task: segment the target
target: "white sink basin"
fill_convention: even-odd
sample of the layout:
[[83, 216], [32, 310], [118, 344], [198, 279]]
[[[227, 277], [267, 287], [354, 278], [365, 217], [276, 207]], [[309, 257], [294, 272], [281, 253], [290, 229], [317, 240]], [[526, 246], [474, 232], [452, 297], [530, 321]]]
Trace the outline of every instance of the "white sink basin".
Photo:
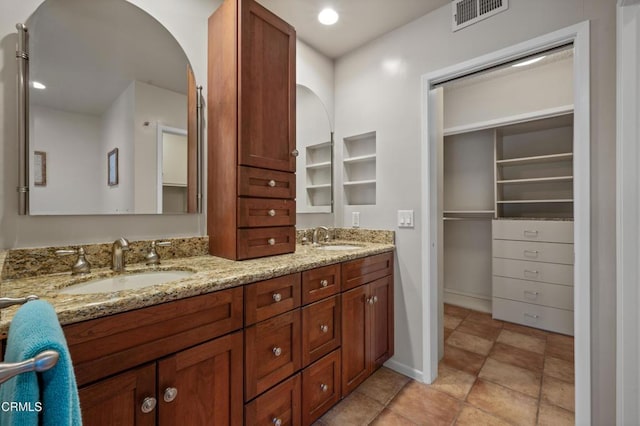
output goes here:
[[323, 245], [315, 247], [317, 250], [336, 251], [341, 251], [352, 250], [361, 248], [361, 246], [348, 244], [337, 244], [333, 245]]
[[164, 283], [185, 278], [193, 274], [195, 272], [178, 270], [166, 270], [164, 271], [143, 272], [128, 274], [116, 275], [106, 278], [92, 280], [67, 287], [60, 290], [59, 293], [68, 294], [84, 294], [107, 293], [124, 290], [131, 290]]

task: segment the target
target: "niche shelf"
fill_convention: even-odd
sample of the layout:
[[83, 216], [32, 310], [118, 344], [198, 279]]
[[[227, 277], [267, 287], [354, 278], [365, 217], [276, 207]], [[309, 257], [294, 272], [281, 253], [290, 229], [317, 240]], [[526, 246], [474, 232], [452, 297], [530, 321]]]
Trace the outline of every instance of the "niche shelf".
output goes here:
[[330, 141], [307, 146], [305, 154], [305, 175], [306, 179], [304, 185], [306, 196], [304, 206], [300, 206], [302, 211], [309, 212], [330, 212], [332, 201], [332, 145]]
[[376, 205], [376, 132], [369, 132], [364, 134], [344, 138], [344, 153], [343, 157], [344, 177], [343, 185], [345, 197], [345, 203], [348, 205]]

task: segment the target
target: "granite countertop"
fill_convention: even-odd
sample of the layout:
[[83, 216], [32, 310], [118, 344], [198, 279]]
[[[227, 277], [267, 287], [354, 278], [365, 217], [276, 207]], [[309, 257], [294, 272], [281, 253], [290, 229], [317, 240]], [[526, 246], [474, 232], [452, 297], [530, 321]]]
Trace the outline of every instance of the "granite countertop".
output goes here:
[[[343, 251], [318, 250], [308, 245], [297, 245], [295, 253], [243, 261], [234, 261], [212, 256], [202, 256], [163, 260], [160, 266], [153, 267], [138, 263], [127, 265], [127, 273], [157, 270], [186, 270], [195, 272], [191, 276], [175, 281], [133, 290], [125, 290], [109, 293], [74, 295], [57, 293], [62, 288], [82, 282], [114, 275], [109, 268], [94, 269], [88, 276], [71, 276], [69, 272], [0, 281], [0, 297], [24, 297], [31, 294], [35, 294], [53, 305], [62, 325], [78, 322], [220, 290], [310, 269], [394, 250], [394, 244], [344, 240], [331, 242], [334, 244], [354, 244], [360, 247], [356, 249]], [[10, 322], [19, 306], [4, 308], [0, 313], [0, 338], [6, 337]]]

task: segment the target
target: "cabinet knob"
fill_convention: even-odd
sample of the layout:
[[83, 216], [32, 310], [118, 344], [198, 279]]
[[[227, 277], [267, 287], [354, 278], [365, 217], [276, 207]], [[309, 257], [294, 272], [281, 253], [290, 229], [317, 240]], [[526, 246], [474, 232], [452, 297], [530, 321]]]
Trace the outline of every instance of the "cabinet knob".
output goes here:
[[273, 300], [276, 302], [280, 302], [282, 299], [282, 297], [280, 293], [274, 293], [272, 296]]
[[275, 180], [269, 180], [268, 182], [268, 186], [271, 187], [275, 187], [276, 185], [276, 184]]
[[323, 278], [320, 282], [320, 285], [323, 287], [327, 287], [328, 285], [328, 280], [324, 279]]
[[275, 245], [275, 241], [276, 242], [274, 238], [269, 238], [268, 240], [268, 244], [271, 245]]
[[291, 153], [292, 156], [297, 157], [299, 155], [299, 151], [296, 149], [294, 149]]
[[371, 305], [373, 305], [375, 302], [374, 303], [374, 299], [375, 298], [371, 297], [367, 299], [367, 303]]
[[327, 392], [328, 390], [328, 385], [326, 384], [322, 384], [321, 383], [320, 388], [322, 392]]
[[173, 401], [177, 396], [178, 392], [177, 388], [173, 387], [169, 387], [165, 389], [163, 397], [164, 401], [169, 403]]
[[276, 211], [274, 209], [270, 209], [268, 212], [268, 215], [272, 217], [274, 217], [276, 215]]
[[272, 420], [272, 422], [274, 425], [275, 426], [282, 426], [283, 423], [281, 419], [276, 417], [275, 416]]
[[377, 296], [373, 296], [373, 303], [377, 303], [378, 302], [378, 298]]
[[322, 333], [327, 333], [329, 329], [329, 327], [328, 326], [323, 324], [323, 325], [320, 326], [320, 329]]
[[273, 354], [277, 357], [281, 355], [282, 353], [282, 349], [279, 347], [274, 347], [272, 350]]
[[141, 407], [141, 411], [146, 414], [151, 412], [155, 409], [157, 402], [156, 398], [152, 397], [146, 397], [143, 401]]

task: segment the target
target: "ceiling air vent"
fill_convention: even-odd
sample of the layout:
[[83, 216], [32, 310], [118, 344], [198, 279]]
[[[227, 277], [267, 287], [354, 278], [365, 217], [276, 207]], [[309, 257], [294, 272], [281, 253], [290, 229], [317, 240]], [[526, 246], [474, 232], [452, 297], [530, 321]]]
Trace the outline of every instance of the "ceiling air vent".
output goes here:
[[452, 5], [452, 28], [454, 32], [487, 18], [505, 10], [508, 9], [508, 0], [453, 0]]

